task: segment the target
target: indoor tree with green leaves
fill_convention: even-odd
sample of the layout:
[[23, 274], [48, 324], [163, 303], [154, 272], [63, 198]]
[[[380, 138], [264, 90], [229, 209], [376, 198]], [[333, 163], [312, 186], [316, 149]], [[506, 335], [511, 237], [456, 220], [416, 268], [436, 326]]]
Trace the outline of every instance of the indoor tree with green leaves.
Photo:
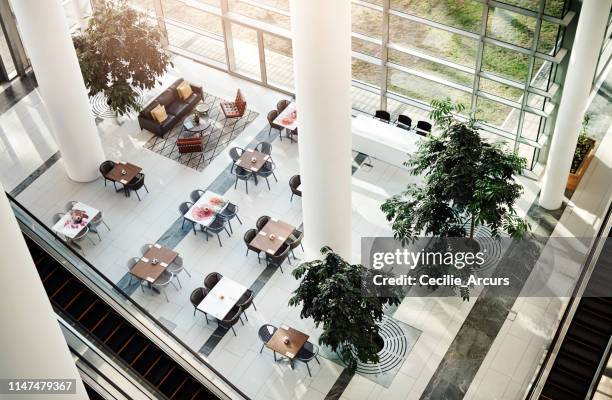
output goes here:
[[170, 55], [165, 52], [161, 44], [161, 35], [158, 29], [149, 22], [146, 15], [131, 8], [124, 0], [118, 1], [98, 1], [85, 31], [74, 35], [73, 40], [84, 80], [90, 97], [103, 93], [110, 108], [118, 115], [123, 115], [133, 111], [139, 111], [141, 107], [136, 89], [152, 89], [171, 64]]
[[514, 178], [526, 167], [526, 160], [514, 153], [508, 152], [498, 143], [490, 143], [482, 139], [477, 129], [477, 121], [472, 114], [465, 122], [454, 116], [464, 110], [464, 106], [452, 103], [450, 99], [433, 101], [430, 116], [440, 133], [430, 135], [420, 141], [418, 150], [403, 164], [409, 167], [412, 174], [422, 176], [422, 185], [410, 184], [403, 193], [389, 198], [381, 207], [392, 227], [395, 238], [406, 243], [419, 236], [466, 237], [473, 238], [476, 227], [482, 225], [489, 227], [494, 237], [499, 237], [503, 231], [515, 238], [523, 237], [529, 230], [528, 222], [518, 216], [514, 208], [522, 193], [522, 187]]
[[379, 324], [382, 319], [384, 305], [396, 305], [400, 303], [399, 293], [376, 293], [377, 288], [366, 283], [372, 281], [373, 271], [359, 264], [350, 264], [328, 247], [322, 247], [321, 252], [323, 259], [303, 263], [293, 270], [292, 274], [297, 279], [302, 279], [289, 301], [289, 305], [294, 306], [302, 305], [301, 318], [313, 318], [317, 327], [322, 325], [323, 331], [319, 339], [319, 344], [328, 346], [337, 353], [350, 370], [355, 371], [358, 362], [378, 362], [379, 342]]

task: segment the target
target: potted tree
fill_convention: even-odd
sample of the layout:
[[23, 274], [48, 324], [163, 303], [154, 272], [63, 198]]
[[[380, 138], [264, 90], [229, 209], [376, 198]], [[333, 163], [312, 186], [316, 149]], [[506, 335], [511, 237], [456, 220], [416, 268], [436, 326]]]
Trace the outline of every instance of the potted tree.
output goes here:
[[323, 331], [319, 339], [319, 344], [328, 346], [336, 352], [349, 369], [354, 372], [358, 362], [378, 362], [378, 353], [382, 347], [382, 340], [379, 335], [379, 324], [383, 316], [383, 308], [384, 304], [395, 305], [400, 303], [399, 297], [373, 293], [366, 294], [364, 285], [372, 271], [359, 264], [350, 264], [328, 247], [322, 247], [321, 252], [323, 259], [304, 263], [297, 267], [292, 273], [296, 279], [301, 279], [301, 283], [289, 301], [289, 305], [294, 306], [302, 305], [301, 318], [313, 318], [317, 327], [322, 325]]
[[573, 158], [569, 176], [566, 187], [569, 190], [575, 190], [581, 180], [594, 156], [595, 152], [596, 141], [592, 138], [588, 136], [588, 127], [591, 117], [591, 113], [585, 113], [582, 124], [581, 130]]
[[454, 237], [468, 237], [467, 246], [473, 251], [478, 251], [479, 245], [474, 239], [475, 229], [481, 225], [487, 226], [497, 239], [503, 231], [515, 238], [523, 237], [529, 229], [528, 223], [517, 215], [513, 206], [522, 193], [522, 187], [513, 179], [526, 165], [526, 160], [518, 155], [505, 151], [500, 144], [487, 142], [481, 138], [476, 127], [478, 121], [471, 114], [467, 121], [460, 121], [453, 115], [464, 110], [464, 106], [452, 103], [450, 99], [433, 101], [430, 115], [440, 134], [430, 135], [419, 143], [419, 149], [403, 164], [410, 168], [412, 174], [424, 177], [422, 184], [409, 184], [405, 191], [386, 200], [381, 207], [394, 232], [394, 237], [405, 244], [413, 241], [419, 236]]
[[84, 79], [90, 98], [102, 92], [110, 108], [117, 115], [123, 115], [133, 111], [139, 111], [141, 106], [136, 88], [143, 90], [153, 88], [157, 82], [157, 78], [163, 75], [171, 64], [170, 57], [161, 46], [161, 35], [158, 29], [149, 23], [146, 16], [128, 6], [125, 0], [98, 2], [86, 30], [73, 36], [73, 40]]

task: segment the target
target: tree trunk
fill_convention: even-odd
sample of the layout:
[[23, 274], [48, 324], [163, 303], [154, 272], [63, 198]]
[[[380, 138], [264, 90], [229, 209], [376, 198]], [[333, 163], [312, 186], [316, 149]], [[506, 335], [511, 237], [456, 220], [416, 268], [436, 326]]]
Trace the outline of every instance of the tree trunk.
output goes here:
[[472, 239], [473, 239], [474, 234], [475, 222], [474, 216], [472, 213], [471, 218], [470, 225], [470, 229], [469, 238]]

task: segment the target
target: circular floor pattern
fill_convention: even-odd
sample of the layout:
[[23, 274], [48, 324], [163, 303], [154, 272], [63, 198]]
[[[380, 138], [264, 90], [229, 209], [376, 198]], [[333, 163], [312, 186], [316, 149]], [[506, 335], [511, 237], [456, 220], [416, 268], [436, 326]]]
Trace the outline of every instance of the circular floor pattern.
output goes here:
[[357, 371], [364, 374], [380, 374], [388, 372], [401, 365], [408, 353], [408, 339], [399, 324], [387, 316], [383, 316], [383, 319], [380, 324], [380, 335], [384, 342], [382, 350], [378, 353], [379, 359], [379, 363], [366, 363], [358, 362]]
[[[111, 110], [107, 102], [106, 98], [102, 92], [101, 92], [90, 98], [92, 110], [95, 116], [102, 118], [115, 118], [116, 116], [115, 112]], [[135, 90], [138, 94], [138, 104], [143, 107], [144, 104], [144, 95], [143, 91], [139, 88], [135, 88]]]
[[[491, 229], [486, 226], [481, 225], [476, 227], [474, 237], [480, 246], [480, 251], [485, 252], [485, 262], [475, 270], [475, 272], [486, 271], [496, 266], [498, 263], [502, 255], [502, 250], [501, 241], [492, 237]], [[469, 223], [466, 223], [466, 229], [469, 229]]]

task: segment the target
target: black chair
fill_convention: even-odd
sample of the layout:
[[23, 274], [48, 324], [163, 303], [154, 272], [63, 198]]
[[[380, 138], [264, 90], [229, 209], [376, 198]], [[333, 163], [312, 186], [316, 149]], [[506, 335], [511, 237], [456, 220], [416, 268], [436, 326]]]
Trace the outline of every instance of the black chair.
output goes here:
[[308, 362], [314, 358], [319, 365], [321, 365], [317, 357], [319, 351], [319, 347], [308, 341], [307, 341], [301, 349], [297, 352], [295, 359], [305, 363], [307, 367], [308, 371], [310, 377], [312, 377]]
[[239, 321], [244, 325], [241, 319], [242, 310], [239, 306], [234, 306], [226, 316], [225, 316], [223, 320], [217, 320], [218, 326], [222, 326], [228, 330], [231, 329], [235, 336], [237, 336], [233, 326]]
[[229, 154], [234, 163], [235, 162], [242, 156], [242, 155], [244, 151], [245, 150], [239, 147], [232, 147], [229, 152]]
[[192, 221], [186, 218], [185, 216], [193, 205], [195, 203], [188, 202], [184, 202], [179, 205], [179, 211], [183, 218], [182, 225], [181, 229], [184, 229], [184, 225], [186, 221], [192, 224], [192, 229], [193, 227], [194, 234], [196, 234], [195, 226], [195, 222]]
[[422, 136], [426, 136], [430, 133], [431, 133], [432, 126], [429, 122], [423, 121], [418, 121], [416, 127], [415, 132], [420, 135]]
[[196, 203], [204, 193], [205, 192], [204, 190], [197, 189], [193, 191], [192, 191], [190, 195], [190, 199], [191, 199], [193, 203]]
[[198, 287], [200, 288], [197, 288], [191, 293], [190, 298], [191, 304], [193, 305], [194, 309], [194, 318], [197, 310], [203, 313], [204, 313], [206, 319], [207, 325], [208, 323], [208, 317], [207, 313], [201, 310], [198, 310], [198, 306], [204, 299], [208, 294], [209, 290], [203, 287]]
[[[99, 170], [104, 179], [105, 188], [107, 185], [107, 181], [110, 180], [106, 178], [106, 174], [108, 174], [114, 167], [116, 163], [110, 160], [106, 160], [99, 166]], [[116, 190], [116, 182], [112, 181], [115, 188]]]
[[253, 176], [252, 172], [234, 164], [231, 169], [231, 173], [235, 176], [235, 189], [237, 189], [237, 185], [239, 180], [243, 180], [245, 183], [246, 192], [248, 195], [248, 180]]
[[126, 196], [130, 196], [130, 191], [134, 191], [136, 194], [140, 202], [142, 200], [141, 199], [138, 193], [138, 190], [143, 187], [144, 187], [147, 193], [149, 193], [148, 189], [145, 184], [145, 177], [144, 173], [140, 173], [135, 177], [131, 180], [131, 181], [124, 185], [125, 193], [126, 191]]
[[398, 127], [406, 130], [410, 130], [412, 126], [412, 119], [404, 114], [400, 114], [398, 117], [396, 124]]
[[389, 112], [382, 110], [377, 110], [375, 113], [374, 118], [375, 118], [388, 123], [390, 122], [391, 116]]
[[290, 188], [292, 193], [291, 196], [290, 201], [292, 201], [294, 195], [296, 195], [300, 197], [302, 196], [302, 191], [297, 188], [301, 185], [301, 179], [300, 175], [295, 175], [290, 178], [289, 183]]
[[245, 232], [243, 239], [247, 247], [246, 257], [247, 255], [248, 257], [248, 251], [252, 251], [256, 253], [258, 257], [258, 263], [260, 263], [260, 252], [262, 251], [255, 247], [250, 245], [250, 243], [257, 235], [257, 229], [250, 229]]
[[260, 142], [259, 142], [255, 148], [255, 150], [256, 150], [267, 155], [271, 156], [272, 151], [272, 147], [271, 143], [264, 141]]
[[225, 226], [226, 222], [225, 218], [218, 214], [215, 217], [215, 218], [211, 224], [207, 226], [202, 226], [203, 231], [207, 234], [206, 237], [207, 241], [210, 234], [216, 234], [220, 245], [222, 248], [222, 243], [220, 239], [219, 233], [225, 230], [228, 236], [232, 236]]
[[257, 220], [256, 224], [257, 230], [262, 230], [266, 224], [267, 224], [270, 219], [270, 217], [268, 216], [262, 216]]
[[283, 263], [286, 259], [291, 265], [291, 261], [288, 257], [290, 250], [290, 246], [286, 244], [283, 244], [276, 253], [277, 254], [271, 255], [266, 253], [266, 261], [268, 266], [274, 266], [279, 267], [281, 273], [283, 273], [282, 266]]
[[227, 222], [230, 229], [230, 232], [233, 233], [233, 230], [230, 222], [233, 218], [237, 218], [237, 219], [242, 226], [242, 222], [237, 214], [239, 209], [239, 207], [235, 204], [230, 202], [226, 206], [218, 215], [222, 216]]
[[265, 344], [269, 342], [269, 341], [277, 330], [278, 329], [274, 326], [269, 324], [265, 324], [260, 327], [258, 331], [258, 335], [260, 340], [262, 341], [262, 345], [260, 350], [260, 354], [261, 354], [264, 348]]
[[296, 261], [297, 259], [295, 256], [294, 251], [297, 247], [301, 247], [303, 252], [304, 250], [302, 242], [304, 236], [303, 232], [300, 231], [296, 229], [291, 235], [288, 240], [288, 244], [290, 248], [290, 251]]
[[277, 110], [272, 110], [268, 113], [267, 117], [269, 124], [270, 127], [269, 132], [269, 136], [271, 135], [272, 129], [278, 130], [279, 132], [279, 137], [282, 142], [282, 132], [284, 128], [283, 126], [274, 123], [273, 121], [278, 117], [279, 113]]
[[241, 308], [244, 315], [248, 322], [248, 318], [245, 311], [252, 305], [256, 311], [257, 309], [254, 303], [254, 297], [255, 295], [253, 291], [249, 289], [248, 288], [245, 292], [237, 302], [236, 305]]
[[290, 103], [290, 101], [285, 99], [278, 101], [276, 106], [278, 113], [281, 113]]
[[277, 183], [279, 181], [278, 180], [274, 172], [276, 168], [276, 164], [274, 162], [270, 161], [266, 161], [265, 163], [260, 169], [257, 173], [257, 176], [262, 177], [265, 179], [269, 190], [271, 190], [268, 179], [271, 174], [274, 178]]
[[204, 280], [204, 287], [209, 290], [213, 290], [211, 289], [220, 281], [223, 276], [223, 275], [217, 272], [212, 272], [207, 275]]

